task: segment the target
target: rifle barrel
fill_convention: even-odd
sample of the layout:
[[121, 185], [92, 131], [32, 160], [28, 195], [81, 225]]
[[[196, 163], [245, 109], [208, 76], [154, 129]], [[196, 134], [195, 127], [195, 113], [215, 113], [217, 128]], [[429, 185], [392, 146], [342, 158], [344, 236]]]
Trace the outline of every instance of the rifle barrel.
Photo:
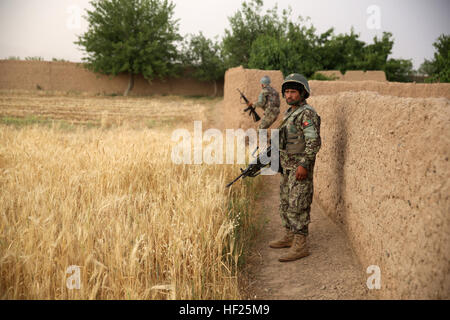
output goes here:
[[229, 187], [243, 176], [245, 173], [241, 173], [238, 177], [233, 180], [233, 181], [226, 185], [227, 189]]
[[241, 96], [247, 104], [248, 102], [249, 104], [249, 101], [243, 93], [237, 88], [237, 89]]

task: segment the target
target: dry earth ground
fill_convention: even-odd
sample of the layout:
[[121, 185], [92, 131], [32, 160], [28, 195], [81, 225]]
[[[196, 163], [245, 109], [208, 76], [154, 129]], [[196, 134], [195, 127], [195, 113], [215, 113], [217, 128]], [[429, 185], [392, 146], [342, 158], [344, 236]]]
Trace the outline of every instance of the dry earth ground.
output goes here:
[[106, 127], [121, 125], [126, 125], [136, 128], [146, 127], [150, 128], [163, 126], [172, 127], [182, 124], [192, 125], [192, 121], [197, 120], [206, 121], [205, 117], [209, 112], [207, 105], [213, 106], [219, 100], [215, 99], [199, 97], [199, 98], [176, 96], [161, 96], [128, 98], [117, 96], [73, 95], [60, 92], [5, 90], [0, 90], [0, 118], [5, 122], [9, 119], [32, 119], [36, 122], [51, 121], [58, 121], [74, 125], [86, 125]]
[[248, 299], [294, 300], [327, 299], [376, 299], [376, 295], [368, 290], [366, 284], [368, 274], [364, 273], [365, 268], [360, 265], [350, 247], [343, 231], [323, 213], [317, 204], [313, 203], [311, 214], [310, 234], [308, 238], [311, 256], [292, 262], [286, 263], [280, 263], [277, 258], [289, 249], [272, 249], [268, 247], [269, 242], [283, 235], [280, 218], [278, 213], [279, 195], [279, 175], [273, 176], [260, 177], [266, 180], [264, 184], [266, 187], [262, 195], [257, 209], [265, 221], [263, 229], [256, 239], [254, 249], [248, 259], [249, 263], [246, 272], [247, 276], [245, 288]]

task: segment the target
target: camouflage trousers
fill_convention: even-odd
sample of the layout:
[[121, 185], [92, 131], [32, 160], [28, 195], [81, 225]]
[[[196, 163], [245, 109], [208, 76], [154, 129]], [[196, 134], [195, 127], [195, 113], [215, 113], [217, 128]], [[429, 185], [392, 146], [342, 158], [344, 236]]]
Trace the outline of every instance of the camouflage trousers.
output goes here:
[[313, 195], [313, 180], [309, 178], [299, 181], [296, 180], [296, 170], [287, 170], [286, 173], [281, 175], [280, 188], [280, 214], [283, 226], [297, 234], [308, 235], [308, 226], [310, 222], [310, 212]]
[[269, 108], [265, 110], [264, 115], [258, 127], [258, 129], [268, 129], [276, 120], [280, 112], [280, 109], [278, 108]]

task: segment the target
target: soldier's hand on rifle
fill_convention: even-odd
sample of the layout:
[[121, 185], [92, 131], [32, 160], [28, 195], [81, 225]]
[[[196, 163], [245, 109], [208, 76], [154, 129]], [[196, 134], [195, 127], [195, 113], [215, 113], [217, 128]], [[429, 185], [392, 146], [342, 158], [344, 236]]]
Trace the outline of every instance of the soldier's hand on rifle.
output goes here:
[[304, 167], [300, 166], [299, 165], [296, 171], [296, 179], [299, 181], [307, 178], [308, 173], [306, 169]]
[[248, 107], [252, 107], [253, 105], [253, 103], [249, 101], [247, 104]]

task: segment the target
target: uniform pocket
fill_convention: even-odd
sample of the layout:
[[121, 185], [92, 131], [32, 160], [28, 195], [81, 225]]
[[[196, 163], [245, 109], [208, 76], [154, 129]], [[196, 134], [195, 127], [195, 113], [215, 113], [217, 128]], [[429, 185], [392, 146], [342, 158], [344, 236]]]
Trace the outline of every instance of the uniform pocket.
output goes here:
[[313, 184], [311, 180], [305, 179], [300, 181], [296, 180], [296, 170], [292, 170], [289, 175], [288, 181], [289, 197], [289, 210], [292, 211], [299, 212], [306, 209], [310, 207], [312, 201], [313, 191]]

